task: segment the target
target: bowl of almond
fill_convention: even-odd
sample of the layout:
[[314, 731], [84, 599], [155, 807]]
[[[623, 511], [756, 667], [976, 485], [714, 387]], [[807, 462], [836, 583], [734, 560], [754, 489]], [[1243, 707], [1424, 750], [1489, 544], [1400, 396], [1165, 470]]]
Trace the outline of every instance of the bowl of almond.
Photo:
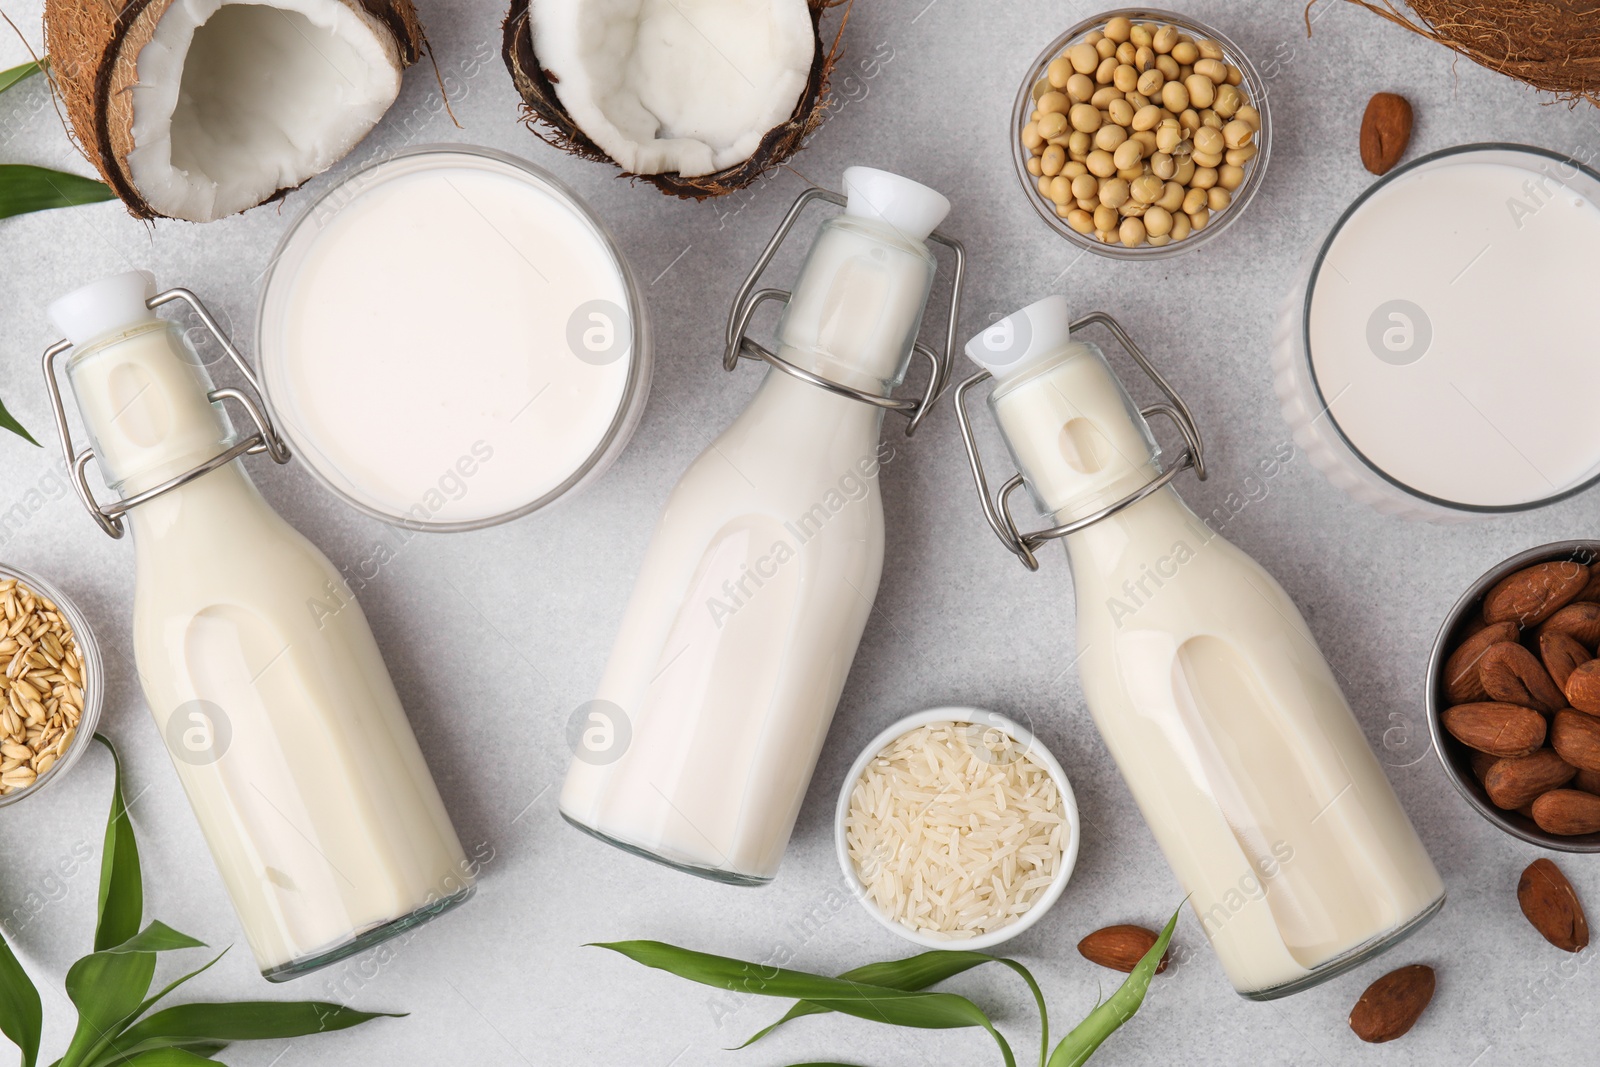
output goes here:
[[1480, 577], [1454, 605], [1440, 630], [1430, 659], [1427, 682], [1429, 726], [1434, 746], [1454, 786], [1486, 819], [1519, 839], [1547, 848], [1572, 852], [1600, 852], [1600, 582], [1600, 540], [1571, 540], [1544, 545], [1513, 556]]
[[103, 691], [102, 668], [98, 648], [85, 618], [61, 592], [38, 576], [0, 564], [0, 808], [35, 794], [66, 773], [92, 738], [99, 715]]

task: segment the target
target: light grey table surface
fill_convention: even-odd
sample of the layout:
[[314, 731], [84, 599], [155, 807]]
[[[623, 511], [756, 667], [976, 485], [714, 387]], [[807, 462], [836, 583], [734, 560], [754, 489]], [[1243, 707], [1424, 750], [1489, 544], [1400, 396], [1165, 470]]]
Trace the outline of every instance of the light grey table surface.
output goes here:
[[[484, 532], [417, 537], [361, 596], [466, 849], [486, 858], [476, 899], [398, 946], [278, 988], [259, 979], [128, 662], [133, 546], [106, 538], [64, 489], [58, 452], [0, 440], [0, 558], [53, 577], [89, 614], [106, 649], [111, 680], [102, 726], [122, 747], [147, 881], [147, 913], [232, 951], [193, 991], [211, 998], [313, 997], [411, 1013], [340, 1034], [233, 1048], [232, 1063], [775, 1064], [825, 1058], [883, 1065], [995, 1063], [997, 1056], [980, 1031], [912, 1033], [839, 1018], [805, 1020], [754, 1051], [721, 1052], [776, 1016], [778, 1004], [721, 997], [582, 944], [645, 937], [830, 972], [911, 951], [846, 896], [833, 854], [831, 812], [843, 773], [867, 738], [907, 712], [944, 703], [986, 706], [1032, 722], [1071, 775], [1086, 823], [1076, 875], [1059, 904], [1009, 949], [1039, 975], [1063, 1031], [1119, 980], [1078, 957], [1075, 941], [1109, 922], [1159, 924], [1181, 895], [1088, 718], [1074, 670], [1071, 578], [1059, 549], [1030, 575], [994, 540], [981, 519], [948, 405], [885, 468], [888, 555], [880, 594], [780, 876], [760, 891], [711, 885], [612, 851], [561, 824], [553, 801], [568, 758], [563, 725], [595, 685], [658, 510], [678, 474], [749, 399], [760, 372], [718, 366], [725, 309], [743, 273], [806, 181], [835, 187], [846, 164], [890, 167], [947, 192], [955, 206], [946, 225], [972, 256], [962, 335], [1052, 290], [1114, 313], [1142, 340], [1192, 406], [1208, 441], [1212, 478], [1177, 483], [1199, 512], [1232, 511], [1224, 532], [1268, 567], [1299, 602], [1449, 887], [1448, 907], [1413, 940], [1375, 963], [1282, 1002], [1255, 1005], [1234, 995], [1190, 914], [1179, 927], [1180, 964], [1156, 981], [1143, 1011], [1102, 1049], [1096, 1063], [1524, 1063], [1540, 1052], [1573, 1063], [1592, 1060], [1598, 998], [1591, 951], [1572, 958], [1541, 941], [1520, 915], [1513, 895], [1519, 870], [1539, 853], [1496, 831], [1455, 796], [1429, 748], [1421, 707], [1425, 658], [1440, 618], [1461, 588], [1502, 557], [1545, 541], [1593, 534], [1594, 493], [1521, 517], [1444, 528], [1382, 517], [1344, 498], [1300, 454], [1267, 483], [1256, 466], [1289, 438], [1270, 387], [1269, 331], [1303, 256], [1371, 177], [1358, 164], [1356, 128], [1369, 93], [1394, 89], [1415, 102], [1414, 154], [1471, 141], [1521, 141], [1587, 157], [1600, 140], [1594, 111], [1557, 105], [1345, 3], [1323, 0], [1308, 40], [1299, 3], [1193, 1], [1187, 11], [1235, 36], [1270, 78], [1276, 134], [1265, 188], [1232, 230], [1195, 253], [1143, 266], [1083, 256], [1040, 223], [1012, 174], [1007, 120], [1019, 79], [1038, 49], [1093, 7], [1031, 0], [859, 0], [835, 80], [844, 102], [791, 168], [727, 203], [679, 203], [542, 144], [518, 123], [518, 101], [499, 58], [500, 6], [489, 0], [427, 0], [422, 13], [462, 129], [450, 124], [427, 64], [410, 71], [392, 113], [334, 174], [409, 143], [463, 140], [522, 154], [569, 181], [609, 224], [646, 285], [657, 338], [655, 391], [632, 446], [602, 482], [555, 510]], [[204, 226], [134, 222], [115, 203], [0, 221], [0, 395], [42, 440], [51, 428], [36, 357], [54, 335], [43, 314], [49, 300], [101, 274], [138, 267], [197, 290], [248, 343], [260, 276], [283, 229], [330, 174], [283, 203]], [[92, 932], [97, 864], [72, 857], [99, 848], [110, 786], [110, 760], [96, 751], [42, 796], [0, 813], [0, 923], [45, 991], [47, 1054], [60, 1054], [71, 1014], [59, 983]], [[363, 559], [386, 530], [335, 501], [301, 467], [249, 464], [270, 501], [342, 566]], [[1361, 1046], [1345, 1023], [1360, 990], [1386, 969], [1419, 960], [1438, 968], [1438, 995], [1412, 1034], [1382, 1049]], [[0, 158], [80, 169], [38, 80], [0, 97]], [[1020, 1051], [1035, 1041], [1031, 1003], [1014, 976], [978, 971], [951, 984], [994, 1010]], [[1600, 866], [1557, 856], [1584, 898], [1600, 905]], [[37, 45], [37, 3], [6, 8]], [[0, 41], [0, 66], [26, 57], [11, 38]]]

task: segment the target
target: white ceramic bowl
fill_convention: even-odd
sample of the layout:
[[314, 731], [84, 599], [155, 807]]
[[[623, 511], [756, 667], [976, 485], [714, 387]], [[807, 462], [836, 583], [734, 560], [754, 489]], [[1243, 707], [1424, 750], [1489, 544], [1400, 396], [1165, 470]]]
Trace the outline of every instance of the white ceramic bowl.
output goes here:
[[[1079, 845], [1080, 825], [1074, 794], [1066, 774], [1057, 760], [1025, 727], [997, 713], [972, 707], [936, 707], [907, 716], [880, 733], [863, 749], [846, 776], [836, 807], [836, 854], [847, 885], [855, 897], [880, 924], [906, 940], [926, 949], [984, 950], [1014, 938], [1034, 925], [1061, 896], [1074, 870]], [[858, 875], [848, 849], [845, 830], [853, 788], [872, 759], [905, 733], [938, 722], [972, 723], [987, 728], [997, 729], [1019, 743], [1027, 755], [1049, 772], [1058, 787], [1067, 824], [1067, 838], [1057, 876], [1026, 913], [1005, 927], [968, 939], [941, 938], [906, 927], [883, 912], [870, 898]]]

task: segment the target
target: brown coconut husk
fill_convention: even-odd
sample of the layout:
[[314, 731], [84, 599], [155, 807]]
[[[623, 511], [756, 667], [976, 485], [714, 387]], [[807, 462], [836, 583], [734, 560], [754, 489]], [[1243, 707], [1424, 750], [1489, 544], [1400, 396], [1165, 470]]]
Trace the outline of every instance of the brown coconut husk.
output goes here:
[[1407, 12], [1392, 0], [1348, 0], [1435, 43], [1441, 44], [1481, 65], [1574, 104], [1581, 100], [1600, 107], [1600, 7], [1589, 0], [1406, 0]]
[[[646, 181], [668, 194], [698, 201], [744, 189], [800, 151], [806, 138], [822, 124], [828, 104], [828, 81], [839, 57], [843, 32], [849, 17], [850, 0], [808, 0], [816, 46], [807, 83], [789, 119], [766, 134], [751, 157], [738, 165], [702, 176], [685, 177], [676, 173], [634, 174], [623, 170], [621, 177]], [[576, 123], [560, 102], [550, 75], [539, 62], [533, 50], [532, 35], [528, 26], [529, 0], [513, 0], [503, 26], [503, 59], [524, 102], [523, 121], [531, 131], [545, 142], [581, 158], [617, 165]], [[842, 4], [846, 7], [831, 46], [825, 48], [821, 33], [821, 17], [826, 9]]]
[[[174, 0], [46, 0], [44, 16], [45, 38], [53, 87], [64, 104], [78, 146], [134, 217], [146, 220], [161, 217], [144, 199], [133, 183], [125, 160], [133, 147], [131, 87], [137, 82], [137, 58]], [[392, 33], [402, 65], [409, 68], [426, 50], [427, 40], [411, 0], [340, 0], [349, 6], [373, 17]], [[280, 199], [295, 187], [281, 188], [264, 202]]]

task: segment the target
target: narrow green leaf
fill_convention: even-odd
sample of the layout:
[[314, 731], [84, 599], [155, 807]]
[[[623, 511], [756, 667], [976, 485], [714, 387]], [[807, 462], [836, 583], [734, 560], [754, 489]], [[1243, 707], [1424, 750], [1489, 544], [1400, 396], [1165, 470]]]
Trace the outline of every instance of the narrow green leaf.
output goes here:
[[198, 1041], [227, 1041], [281, 1039], [346, 1029], [379, 1017], [402, 1017], [403, 1013], [363, 1012], [328, 1002], [257, 1002], [203, 1003], [177, 1005], [155, 1013], [130, 1026], [114, 1043], [114, 1048], [125, 1057], [157, 1049], [188, 1045]]
[[148, 991], [154, 973], [156, 954], [151, 952], [122, 953], [102, 951], [80, 958], [69, 970], [65, 980], [67, 995], [78, 1010], [78, 1024], [62, 1062], [62, 1067], [80, 1067], [95, 1060], [106, 1044], [126, 1026]]
[[37, 447], [40, 447], [38, 442], [5, 407], [3, 402], [0, 402], [0, 427], [25, 439]]
[[0, 219], [31, 212], [95, 203], [113, 199], [115, 195], [103, 182], [69, 173], [25, 164], [0, 164]]
[[201, 947], [208, 947], [202, 942], [175, 930], [160, 921], [153, 921], [140, 932], [128, 940], [103, 950], [114, 953], [141, 952], [154, 952]]
[[33, 60], [0, 72], [0, 91], [3, 91], [37, 73], [42, 69], [41, 65]]
[[227, 954], [230, 949], [226, 948], [204, 965], [175, 979], [159, 991], [142, 1002], [134, 1013], [135, 1018], [142, 1016], [152, 1007], [182, 985], [208, 970]]
[[698, 983], [737, 992], [809, 1001], [828, 1009], [872, 1021], [926, 1029], [982, 1027], [994, 1038], [1008, 1067], [1016, 1064], [1009, 1046], [984, 1013], [972, 1001], [954, 994], [898, 990], [893, 988], [772, 967], [701, 953], [654, 941], [628, 941], [595, 945], [622, 954], [634, 961]]
[[0, 1031], [20, 1049], [22, 1067], [32, 1067], [36, 1064], [42, 1031], [42, 1005], [37, 989], [22, 967], [4, 938], [0, 936]]
[[[992, 962], [1004, 965], [1021, 976], [1033, 995], [1041, 1019], [1040, 1058], [1041, 1067], [1048, 1053], [1048, 1014], [1042, 991], [1029, 971], [1017, 961], [979, 952], [960, 950], [935, 950], [904, 959], [870, 964], [842, 973], [839, 978], [910, 991], [925, 989], [982, 964]], [[766, 1036], [782, 1025], [799, 1017], [831, 1011], [813, 1002], [801, 1001], [792, 1006], [780, 1020], [758, 1032], [737, 1048], [745, 1048]]]
[[738, 992], [811, 1001], [860, 1018], [919, 1028], [957, 1028], [983, 1025], [986, 1018], [971, 1000], [951, 994], [909, 991], [761, 965], [692, 951], [656, 941], [629, 941], [596, 945], [623, 955], [646, 966], [665, 971], [694, 982]]
[[1064, 1038], [1049, 1058], [1048, 1067], [1079, 1067], [1097, 1050], [1101, 1043], [1136, 1013], [1143, 1001], [1154, 973], [1171, 940], [1181, 909], [1181, 904], [1166, 924], [1156, 942], [1141, 959], [1129, 976], [1109, 999], [1098, 1006]]
[[[126, 1020], [130, 1023], [141, 1017], [152, 1007], [182, 985], [209, 969], [221, 959], [229, 950], [226, 949], [202, 966], [175, 979], [156, 993], [148, 997], [129, 1013]], [[94, 1058], [87, 1062], [86, 1067], [109, 1067], [122, 1062], [127, 1054], [112, 1046], [112, 1039], [118, 1035], [110, 1034], [96, 1050]], [[172, 1046], [206, 1056], [215, 1055], [227, 1046], [226, 1042], [206, 1041]]]
[[131, 1057], [124, 1062], [132, 1067], [214, 1067], [213, 1060], [182, 1049], [174, 1048], [167, 1048], [148, 1051]]
[[[842, 973], [838, 977], [843, 980], [861, 982], [907, 991], [923, 990], [993, 959], [984, 953], [960, 951], [929, 951], [906, 959], [869, 964]], [[800, 1001], [793, 1005], [782, 1018], [753, 1035], [735, 1049], [748, 1047], [789, 1021], [805, 1016], [826, 1013], [831, 1010], [812, 1002]]]
[[[134, 937], [139, 931], [143, 908], [142, 883], [137, 844], [124, 800], [122, 769], [119, 756], [112, 742], [104, 734], [96, 733], [94, 738], [108, 749], [114, 761], [114, 792], [103, 845], [100, 875], [98, 917], [94, 946], [96, 952], [112, 948]], [[149, 984], [137, 994], [142, 998]]]

